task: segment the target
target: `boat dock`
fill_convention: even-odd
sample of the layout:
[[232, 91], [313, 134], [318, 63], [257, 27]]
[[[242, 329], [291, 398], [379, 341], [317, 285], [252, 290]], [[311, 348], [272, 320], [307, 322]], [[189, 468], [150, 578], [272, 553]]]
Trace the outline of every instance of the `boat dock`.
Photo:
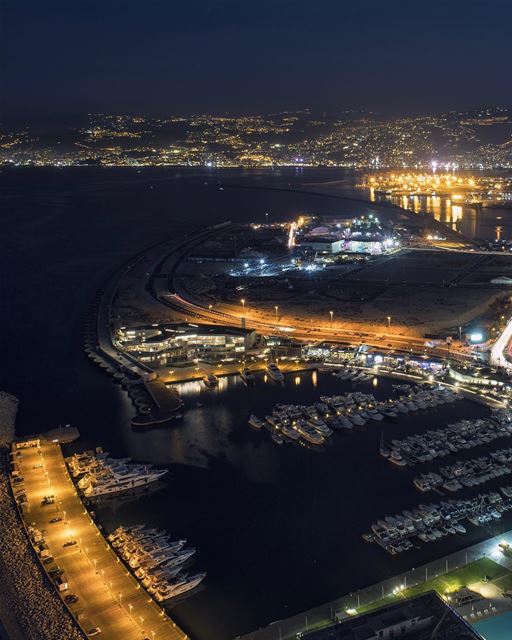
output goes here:
[[[187, 636], [148, 595], [121, 563], [84, 506], [69, 476], [60, 446], [50, 441], [36, 439], [25, 443], [21, 442], [13, 444], [11, 457], [16, 466], [16, 477], [23, 481], [12, 479], [12, 487], [27, 531], [46, 571], [72, 614], [86, 634], [96, 628], [101, 629], [101, 637], [110, 640], [139, 640], [144, 637], [153, 640], [186, 640]], [[70, 595], [78, 597], [76, 602], [66, 602], [65, 598]], [[38, 552], [36, 541], [41, 534], [43, 542]], [[60, 578], [61, 587], [56, 586]], [[54, 558], [48, 561], [44, 557]]]

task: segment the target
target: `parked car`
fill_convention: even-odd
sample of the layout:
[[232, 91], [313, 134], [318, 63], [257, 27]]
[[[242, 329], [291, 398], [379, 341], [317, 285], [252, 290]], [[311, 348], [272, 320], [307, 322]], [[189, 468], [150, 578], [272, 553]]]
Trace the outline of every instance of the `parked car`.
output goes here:
[[78, 543], [74, 540], [69, 540], [63, 544], [63, 547], [68, 547], [76, 545]]
[[78, 602], [79, 598], [74, 594], [67, 594], [64, 599], [67, 605], [68, 604], [73, 604]]

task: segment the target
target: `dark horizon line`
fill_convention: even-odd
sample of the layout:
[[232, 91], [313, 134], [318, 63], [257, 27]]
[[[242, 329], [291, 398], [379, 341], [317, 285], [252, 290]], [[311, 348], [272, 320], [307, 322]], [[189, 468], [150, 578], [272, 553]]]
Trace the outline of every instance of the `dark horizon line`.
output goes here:
[[25, 123], [25, 127], [33, 124], [54, 123], [58, 121], [64, 124], [77, 120], [97, 116], [118, 116], [134, 118], [139, 117], [157, 119], [164, 119], [173, 117], [190, 118], [207, 116], [232, 118], [247, 117], [269, 117], [277, 115], [306, 113], [328, 117], [333, 117], [345, 114], [357, 114], [380, 117], [387, 119], [418, 118], [431, 116], [438, 117], [445, 115], [471, 113], [488, 110], [508, 112], [512, 110], [512, 105], [487, 104], [476, 107], [443, 109], [412, 111], [398, 113], [387, 110], [360, 108], [320, 109], [322, 108], [303, 107], [276, 109], [261, 111], [231, 111], [227, 110], [201, 111], [158, 112], [150, 110], [144, 112], [140, 111], [94, 110], [85, 111], [47, 112], [28, 113], [22, 111], [10, 112], [5, 110], [0, 116], [0, 126]]

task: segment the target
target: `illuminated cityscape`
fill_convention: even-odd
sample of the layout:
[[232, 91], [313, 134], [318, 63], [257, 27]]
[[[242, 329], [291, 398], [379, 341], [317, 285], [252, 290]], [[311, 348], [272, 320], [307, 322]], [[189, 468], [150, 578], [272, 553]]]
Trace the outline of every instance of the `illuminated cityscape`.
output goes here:
[[52, 134], [53, 140], [33, 127], [18, 131], [3, 131], [0, 140], [0, 162], [17, 165], [52, 166], [96, 165], [113, 166], [170, 166], [249, 167], [314, 166], [360, 168], [377, 168], [397, 167], [423, 169], [439, 165], [440, 172], [445, 166], [480, 170], [512, 168], [512, 146], [510, 140], [512, 113], [509, 109], [490, 107], [468, 112], [454, 112], [433, 116], [390, 119], [363, 112], [348, 112], [336, 115], [305, 110], [254, 116], [224, 117], [209, 115], [160, 118], [120, 115], [90, 115], [86, 117], [87, 125], [74, 127]]

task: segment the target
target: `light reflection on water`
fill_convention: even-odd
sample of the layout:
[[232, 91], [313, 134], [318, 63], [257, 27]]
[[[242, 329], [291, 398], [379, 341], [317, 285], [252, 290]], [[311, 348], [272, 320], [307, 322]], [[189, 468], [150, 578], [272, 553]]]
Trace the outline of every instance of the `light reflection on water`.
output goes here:
[[[283, 384], [268, 379], [262, 372], [256, 374], [254, 384], [245, 385], [237, 374], [222, 378], [223, 384], [209, 391], [200, 380], [176, 385], [186, 405], [182, 421], [141, 434], [141, 457], [170, 467], [165, 483], [166, 488], [124, 506], [101, 508], [101, 521], [109, 530], [121, 523], [148, 522], [191, 540], [198, 550], [196, 566], [209, 572], [203, 589], [173, 609], [173, 614], [192, 636], [206, 640], [224, 640], [352, 590], [454, 550], [487, 533], [476, 529], [462, 539], [452, 538], [392, 560], [375, 545], [367, 545], [360, 537], [375, 517], [397, 513], [422, 501], [412, 483], [415, 469], [396, 470], [377, 454], [382, 431], [387, 439], [404, 437], [414, 432], [453, 422], [460, 417], [478, 417], [489, 413], [486, 408], [463, 401], [415, 414], [333, 435], [323, 449], [288, 445], [274, 446], [266, 429], [257, 432], [246, 424], [251, 412], [264, 418], [277, 403], [309, 404], [318, 401], [321, 395], [340, 394], [357, 389], [385, 399], [394, 393], [391, 380], [373, 378], [369, 384], [354, 385], [323, 372], [304, 371], [287, 373]], [[269, 570], [284, 579], [268, 581]], [[314, 595], [304, 585], [314, 584]]]
[[399, 196], [386, 196], [376, 195], [373, 189], [368, 189], [370, 202], [389, 202], [416, 213], [428, 213], [436, 220], [459, 232], [467, 238], [491, 240], [512, 240], [512, 210], [502, 209], [480, 208], [466, 205], [454, 204], [451, 199], [439, 196], [428, 196], [424, 197], [403, 195]]

